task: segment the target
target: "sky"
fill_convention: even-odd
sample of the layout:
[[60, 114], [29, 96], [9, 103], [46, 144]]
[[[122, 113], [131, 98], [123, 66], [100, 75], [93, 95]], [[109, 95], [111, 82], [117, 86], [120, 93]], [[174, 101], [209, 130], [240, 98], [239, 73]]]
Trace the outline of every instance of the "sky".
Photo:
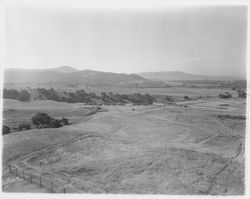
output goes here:
[[3, 62], [6, 68], [24, 68], [28, 69], [39, 68], [48, 68], [62, 66], [71, 66], [81, 70], [87, 69], [123, 73], [135, 73], [153, 71], [179, 71], [207, 75], [222, 75], [245, 76], [246, 72], [246, 52], [247, 10], [244, 6], [186, 6], [136, 7], [129, 6], [125, 8], [119, 7], [95, 7], [73, 4], [17, 4], [6, 5], [4, 11], [4, 42], [3, 47], [4, 51]]

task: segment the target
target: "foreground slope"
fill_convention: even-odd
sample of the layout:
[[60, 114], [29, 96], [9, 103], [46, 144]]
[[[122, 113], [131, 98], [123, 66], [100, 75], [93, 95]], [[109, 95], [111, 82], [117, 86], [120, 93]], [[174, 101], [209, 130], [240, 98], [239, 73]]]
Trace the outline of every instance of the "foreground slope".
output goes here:
[[[229, 103], [228, 109], [223, 110], [223, 114], [244, 114], [245, 106], [243, 100], [220, 101], [201, 101], [190, 104], [186, 107], [177, 105], [169, 106], [119, 106], [107, 107], [108, 112], [99, 113], [79, 123], [58, 129], [43, 129], [11, 134], [4, 137], [4, 160], [5, 166], [9, 163], [43, 176], [72, 189], [76, 192], [89, 193], [125, 193], [182, 194], [201, 194], [238, 195], [244, 193], [244, 156], [245, 120], [240, 119], [224, 118], [216, 117], [222, 113], [218, 106], [223, 103]], [[3, 190], [8, 188], [7, 183]], [[28, 147], [31, 142], [35, 144]]]

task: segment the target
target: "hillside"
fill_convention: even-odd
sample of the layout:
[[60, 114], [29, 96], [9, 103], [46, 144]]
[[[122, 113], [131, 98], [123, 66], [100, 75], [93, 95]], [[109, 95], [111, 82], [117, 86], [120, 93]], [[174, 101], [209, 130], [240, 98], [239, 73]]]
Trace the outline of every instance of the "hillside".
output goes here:
[[[245, 187], [244, 182], [245, 176], [245, 119], [234, 116], [245, 114], [246, 104], [244, 99], [223, 100], [211, 99], [202, 99], [195, 102], [186, 101], [175, 105], [163, 106], [156, 105], [148, 106], [101, 106], [105, 111], [88, 116], [84, 113], [92, 107], [76, 103], [77, 104], [48, 101], [32, 101], [28, 103], [7, 100], [4, 104], [4, 118], [9, 122], [28, 122], [33, 115], [38, 112], [46, 112], [53, 117], [60, 118], [64, 117], [68, 118], [72, 124], [58, 128], [33, 129], [20, 132], [14, 132], [3, 136], [3, 191], [15, 192], [30, 189], [30, 173], [33, 177], [32, 181], [39, 189], [39, 177], [41, 176], [42, 187], [48, 192], [63, 193], [63, 188], [67, 189], [65, 193], [132, 194], [211, 195], [243, 195]], [[228, 104], [221, 117], [220, 104]], [[25, 171], [26, 178], [22, 180], [23, 172]], [[9, 165], [11, 165], [11, 175], [9, 171]], [[14, 176], [17, 170], [18, 177]], [[26, 185], [21, 181], [26, 181]]]
[[107, 86], [129, 86], [141, 84], [150, 84], [151, 81], [134, 74], [120, 74], [108, 72], [102, 72], [90, 70], [85, 70], [79, 71], [71, 67], [63, 66], [65, 67], [61, 67], [52, 69], [34, 69], [30, 70], [20, 69], [6, 69], [4, 72], [4, 83], [30, 83], [45, 84], [49, 84], [52, 86], [59, 83], [63, 85], [67, 84], [76, 85], [87, 85], [96, 87]]
[[238, 80], [243, 78], [231, 76], [213, 76], [197, 75], [183, 72], [179, 71], [163, 71], [161, 72], [148, 72], [140, 73], [136, 74], [144, 78], [152, 80], [165, 81], [175, 81], [194, 80], [221, 80], [225, 81], [229, 80]]

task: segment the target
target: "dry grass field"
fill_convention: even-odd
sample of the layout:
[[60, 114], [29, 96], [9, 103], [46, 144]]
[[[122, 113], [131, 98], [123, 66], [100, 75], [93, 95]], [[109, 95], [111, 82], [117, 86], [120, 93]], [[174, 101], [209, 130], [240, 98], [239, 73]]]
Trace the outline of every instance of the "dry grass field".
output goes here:
[[[55, 117], [68, 117], [75, 122], [71, 125], [56, 129], [36, 129], [8, 134], [3, 136], [3, 191], [9, 192], [26, 191], [33, 190], [19, 178], [8, 175], [8, 163], [55, 181], [80, 193], [129, 193], [152, 194], [195, 194], [240, 195], [244, 194], [244, 180], [245, 170], [244, 165], [245, 119], [236, 118], [226, 118], [217, 116], [228, 114], [236, 116], [245, 115], [246, 104], [245, 100], [233, 98], [229, 100], [223, 100], [214, 98], [205, 100], [181, 102], [174, 105], [129, 106], [110, 106], [104, 107], [107, 111], [88, 116], [84, 116], [83, 104], [69, 104], [56, 102], [44, 101], [25, 103], [20, 106], [20, 102], [5, 101], [4, 106], [4, 122], [16, 122], [15, 117], [27, 119], [34, 113], [45, 109], [50, 114]], [[36, 188], [39, 193], [47, 190]], [[13, 109], [17, 113], [13, 114], [9, 109]]]
[[8, 99], [4, 99], [3, 104], [3, 124], [4, 124], [11, 127], [15, 127], [22, 123], [30, 123], [31, 121], [32, 116], [40, 112], [44, 112], [55, 118], [60, 118], [65, 117], [69, 119], [71, 123], [75, 123], [81, 121], [90, 111], [90, 109], [86, 108], [87, 107], [80, 103], [73, 103], [59, 102], [48, 100], [33, 101], [27, 102], [22, 102], [15, 100]]

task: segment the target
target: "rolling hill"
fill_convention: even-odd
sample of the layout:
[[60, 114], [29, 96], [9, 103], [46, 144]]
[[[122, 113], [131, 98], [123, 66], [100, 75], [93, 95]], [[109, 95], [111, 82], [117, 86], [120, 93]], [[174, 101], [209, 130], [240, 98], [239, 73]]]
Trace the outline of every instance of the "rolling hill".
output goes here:
[[197, 75], [176, 71], [152, 72], [148, 72], [136, 74], [129, 74], [119, 73], [105, 72], [90, 70], [78, 70], [72, 67], [68, 66], [64, 66], [60, 67], [47, 69], [5, 69], [4, 74], [4, 81], [5, 85], [14, 85], [18, 86], [23, 85], [31, 87], [50, 87], [61, 88], [70, 87], [70, 88], [82, 86], [99, 87], [116, 87], [159, 88], [163, 88], [168, 87], [168, 84], [163, 82], [174, 81], [197, 80], [220, 80], [227, 81], [238, 80], [242, 78], [236, 77], [225, 76], [219, 77], [211, 76]]
[[66, 66], [50, 69], [33, 69], [29, 70], [25, 69], [6, 69], [4, 72], [4, 82], [7, 83], [21, 83], [19, 84], [26, 83], [49, 84], [49, 85], [58, 84], [87, 85], [96, 87], [109, 86], [111, 87], [116, 86], [127, 86], [145, 84], [149, 84], [152, 82], [137, 75], [133, 74], [122, 74], [107, 72], [102, 72], [90, 70], [79, 70]]

